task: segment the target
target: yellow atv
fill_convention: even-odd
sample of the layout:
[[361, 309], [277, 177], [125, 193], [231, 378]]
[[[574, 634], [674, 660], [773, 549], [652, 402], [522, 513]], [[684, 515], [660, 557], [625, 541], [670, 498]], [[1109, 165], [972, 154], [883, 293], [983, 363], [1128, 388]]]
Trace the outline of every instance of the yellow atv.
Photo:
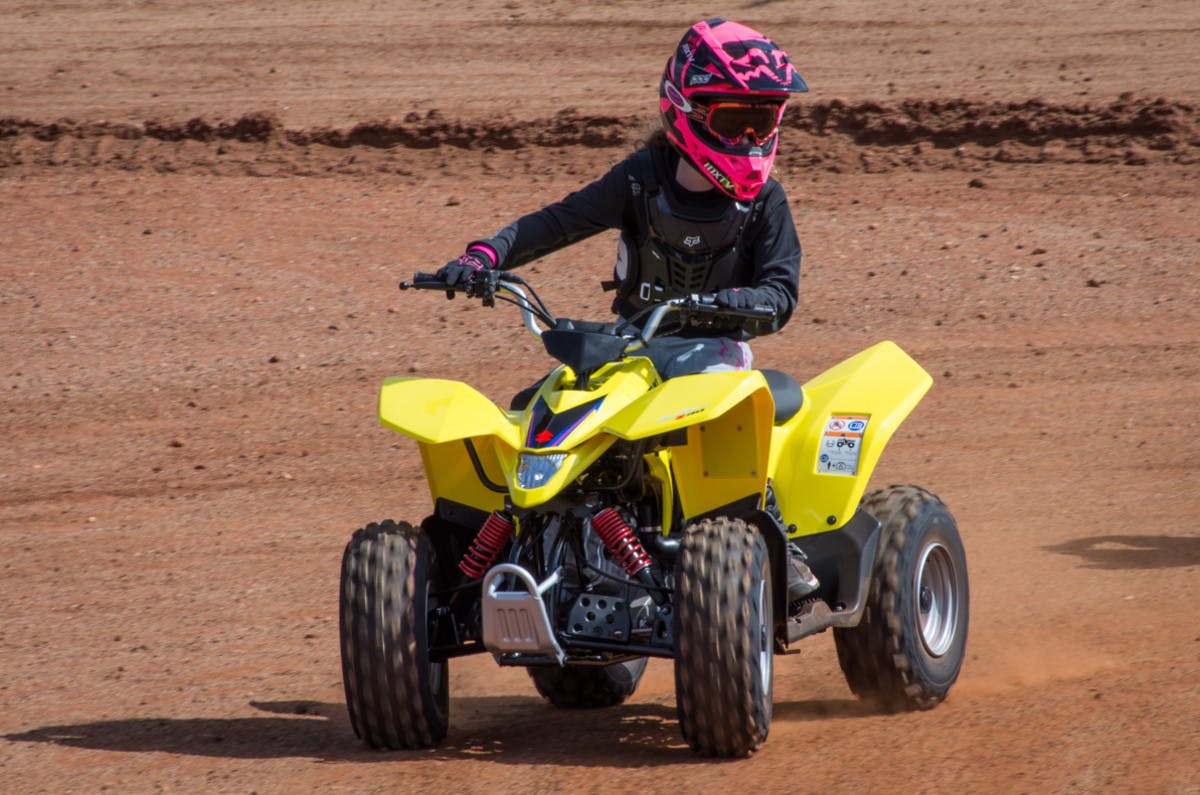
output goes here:
[[[356, 531], [346, 548], [341, 570], [340, 631], [344, 686], [353, 729], [368, 745], [387, 748], [428, 747], [443, 741], [449, 727], [448, 662], [452, 657], [489, 651], [500, 665], [526, 667], [539, 693], [559, 708], [619, 705], [635, 691], [648, 657], [674, 658], [677, 711], [682, 733], [695, 752], [711, 756], [743, 756], [761, 746], [772, 716], [773, 657], [806, 636], [833, 627], [838, 658], [851, 690], [883, 710], [928, 709], [944, 699], [962, 667], [968, 623], [968, 583], [964, 550], [954, 519], [938, 497], [913, 485], [863, 492], [886, 442], [933, 382], [895, 343], [881, 342], [801, 385], [786, 374], [770, 369], [707, 373], [662, 380], [641, 350], [663, 329], [722, 316], [761, 317], [767, 310], [730, 311], [699, 295], [660, 303], [619, 324], [555, 319], [527, 283], [510, 273], [492, 271], [459, 290], [491, 307], [499, 299], [519, 306], [527, 327], [561, 365], [505, 411], [462, 382], [424, 378], [386, 378], [378, 400], [381, 424], [416, 440], [435, 509], [419, 526], [385, 520]], [[401, 288], [448, 289], [441, 281], [420, 273]]]

